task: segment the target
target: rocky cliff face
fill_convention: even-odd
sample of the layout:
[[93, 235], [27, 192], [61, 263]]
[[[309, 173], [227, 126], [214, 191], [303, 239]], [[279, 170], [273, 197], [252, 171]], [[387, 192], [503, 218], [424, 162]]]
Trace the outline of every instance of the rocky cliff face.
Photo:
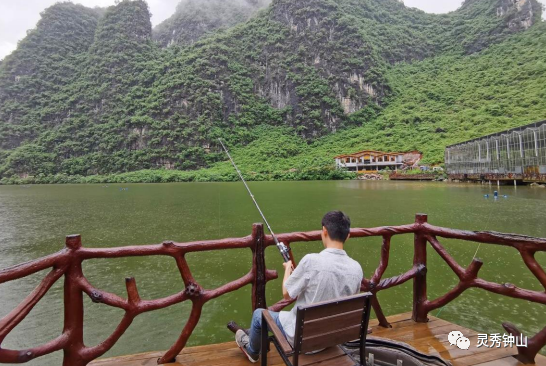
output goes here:
[[510, 16], [507, 18], [509, 30], [515, 31], [526, 30], [532, 26], [536, 20], [535, 7], [532, 1], [528, 0], [502, 0], [497, 8], [497, 16], [502, 18], [508, 15]]
[[[260, 95], [267, 99], [276, 108], [292, 107], [290, 120], [294, 127], [305, 125], [304, 135], [311, 137], [336, 131], [343, 126], [346, 116], [356, 112], [371, 104], [380, 105], [385, 93], [380, 78], [371, 75], [374, 69], [383, 64], [382, 60], [371, 55], [372, 46], [358, 34], [358, 29], [349, 25], [350, 20], [345, 18], [342, 11], [336, 3], [329, 1], [306, 0], [298, 1], [275, 0], [270, 11], [270, 21], [277, 22], [283, 25], [286, 35], [284, 42], [288, 52], [292, 50], [299, 55], [300, 64], [290, 63], [291, 54], [284, 54], [277, 58], [274, 52], [269, 65], [266, 65], [264, 80], [260, 82]], [[309, 98], [307, 87], [311, 89], [315, 87], [323, 87], [328, 90], [321, 102], [317, 101], [311, 105], [306, 105]], [[317, 118], [320, 111], [322, 129], [317, 128], [318, 121], [302, 120], [300, 115], [315, 108]], [[296, 72], [307, 76], [297, 78], [292, 77]]]

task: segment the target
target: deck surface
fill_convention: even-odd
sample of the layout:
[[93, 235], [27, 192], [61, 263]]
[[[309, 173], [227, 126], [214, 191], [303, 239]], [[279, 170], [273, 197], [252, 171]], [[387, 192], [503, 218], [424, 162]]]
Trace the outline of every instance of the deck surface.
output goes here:
[[[380, 337], [404, 342], [425, 353], [437, 355], [453, 363], [453, 366], [511, 366], [522, 365], [513, 356], [518, 353], [515, 348], [477, 348], [477, 332], [429, 315], [430, 323], [414, 323], [411, 319], [411, 312], [388, 317], [393, 328], [387, 329], [379, 327], [376, 320], [371, 320], [372, 333], [370, 336]], [[164, 364], [167, 365], [202, 366], [247, 366], [251, 364], [238, 348], [234, 342], [187, 348], [183, 350], [174, 363]], [[93, 366], [148, 366], [157, 365], [157, 359], [161, 356], [162, 352], [145, 353], [98, 360], [92, 363]], [[462, 332], [465, 336], [471, 340], [471, 348], [463, 351], [455, 346], [450, 346], [447, 337], [449, 332], [458, 330]], [[284, 364], [273, 346], [268, 356], [268, 366], [280, 366]], [[538, 366], [546, 366], [546, 357], [538, 355], [536, 361]]]

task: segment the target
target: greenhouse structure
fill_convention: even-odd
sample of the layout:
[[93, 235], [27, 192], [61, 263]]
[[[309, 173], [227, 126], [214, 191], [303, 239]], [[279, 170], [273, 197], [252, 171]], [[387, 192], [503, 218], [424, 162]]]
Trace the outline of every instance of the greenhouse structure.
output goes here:
[[503, 181], [546, 182], [546, 121], [542, 121], [453, 145], [447, 147], [445, 151], [445, 160], [447, 173], [451, 179], [468, 180]]

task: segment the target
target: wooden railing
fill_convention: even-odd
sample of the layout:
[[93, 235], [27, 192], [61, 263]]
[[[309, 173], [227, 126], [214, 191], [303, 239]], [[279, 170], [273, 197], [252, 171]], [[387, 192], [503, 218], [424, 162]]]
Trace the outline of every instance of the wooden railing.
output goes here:
[[[165, 242], [161, 244], [98, 249], [83, 248], [79, 234], [66, 237], [66, 247], [55, 254], [0, 271], [0, 284], [22, 278], [51, 267], [49, 273], [32, 293], [16, 308], [0, 320], [0, 346], [8, 334], [23, 320], [57, 280], [64, 276], [64, 327], [61, 335], [46, 344], [25, 350], [11, 350], [0, 347], [0, 363], [23, 363], [59, 350], [64, 350], [63, 366], [82, 366], [103, 355], [117, 342], [138, 315], [186, 301], [191, 301], [192, 307], [189, 318], [177, 340], [157, 363], [170, 363], [183, 348], [199, 320], [203, 305], [213, 299], [252, 284], [252, 308], [266, 308], [266, 283], [278, 277], [277, 272], [266, 268], [265, 261], [265, 247], [275, 244], [272, 237], [264, 235], [262, 224], [255, 224], [251, 235], [243, 238], [184, 243]], [[370, 291], [374, 294], [413, 279], [413, 319], [417, 322], [426, 322], [428, 313], [449, 303], [469, 288], [479, 288], [498, 294], [546, 305], [546, 273], [534, 257], [537, 251], [546, 251], [546, 239], [491, 232], [472, 232], [438, 227], [428, 224], [426, 215], [418, 214], [414, 223], [408, 225], [367, 229], [359, 228], [351, 229], [351, 237], [382, 237], [381, 256], [378, 267], [370, 278], [364, 279], [361, 287], [362, 291]], [[140, 299], [135, 278], [126, 278], [127, 299], [95, 288], [87, 279], [82, 272], [82, 261], [100, 258], [114, 258], [159, 255], [172, 257], [176, 263], [185, 286], [183, 290], [167, 297], [153, 300]], [[524, 262], [543, 287], [545, 291], [537, 291], [519, 288], [511, 284], [498, 284], [478, 278], [478, 272], [484, 263], [475, 257], [466, 269], [458, 264], [438, 241], [438, 237], [514, 247], [519, 252]], [[203, 289], [193, 277], [185, 257], [188, 252], [249, 248], [253, 253], [252, 266], [246, 275], [215, 289]], [[86, 347], [83, 340], [84, 314], [83, 299], [84, 293], [95, 302], [122, 309], [125, 314], [114, 332], [104, 341], [93, 347]], [[459, 278], [459, 283], [444, 295], [431, 301], [427, 296], [427, 249], [429, 243]], [[412, 268], [401, 275], [389, 278], [382, 278], [388, 266], [391, 239], [394, 235], [414, 234], [414, 256]], [[533, 363], [536, 355], [546, 343], [546, 328], [528, 340], [528, 347], [518, 347], [518, 359], [524, 363]], [[277, 237], [286, 244], [322, 240], [320, 231], [281, 234]], [[390, 327], [375, 295], [373, 307], [381, 326]], [[503, 323], [504, 328], [516, 337], [522, 333], [511, 323]], [[290, 303], [282, 300], [269, 308], [277, 312]]]

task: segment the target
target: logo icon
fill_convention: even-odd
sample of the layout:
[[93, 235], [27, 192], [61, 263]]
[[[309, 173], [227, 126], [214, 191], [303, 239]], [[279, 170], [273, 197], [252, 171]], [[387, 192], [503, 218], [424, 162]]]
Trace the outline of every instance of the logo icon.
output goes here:
[[469, 339], [465, 337], [458, 338], [456, 343], [458, 348], [464, 350], [468, 350], [470, 346], [470, 341]]
[[448, 334], [448, 340], [451, 346], [455, 345], [460, 349], [466, 350], [469, 349], [470, 345], [470, 340], [463, 335], [462, 332], [458, 331], [453, 331]]

